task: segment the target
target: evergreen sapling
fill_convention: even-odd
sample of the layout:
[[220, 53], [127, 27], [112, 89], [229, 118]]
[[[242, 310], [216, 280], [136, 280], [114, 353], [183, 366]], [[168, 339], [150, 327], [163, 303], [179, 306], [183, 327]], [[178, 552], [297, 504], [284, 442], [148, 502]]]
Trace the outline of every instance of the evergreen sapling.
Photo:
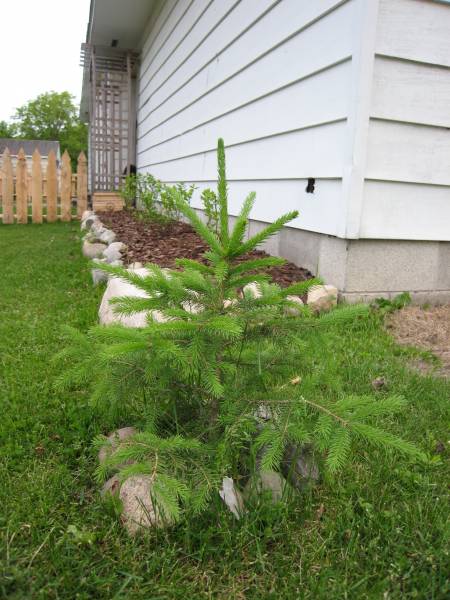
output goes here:
[[[283, 289], [269, 280], [266, 269], [283, 264], [283, 259], [274, 257], [245, 257], [298, 216], [295, 211], [282, 216], [254, 236], [246, 239], [249, 216], [255, 200], [254, 192], [246, 198], [233, 228], [229, 230], [228, 203], [224, 142], [218, 141], [218, 232], [211, 230], [185, 200], [177, 187], [171, 188], [173, 204], [210, 248], [205, 254], [206, 264], [188, 259], [178, 259], [176, 269], [162, 269], [154, 264], [147, 264], [148, 276], [141, 276], [126, 268], [95, 265], [147, 292], [148, 298], [120, 297], [113, 300], [116, 313], [126, 315], [148, 311], [148, 325], [141, 329], [128, 329], [118, 325], [92, 327], [87, 336], [74, 332], [75, 342], [62, 353], [68, 366], [62, 379], [67, 384], [82, 386], [89, 382], [93, 389], [92, 401], [128, 419], [133, 415], [143, 431], [128, 439], [100, 465], [97, 474], [100, 482], [117, 470], [122, 479], [138, 474], [151, 475], [151, 493], [168, 520], [175, 521], [185, 514], [191, 516], [203, 511], [220, 488], [223, 477], [232, 477], [239, 486], [260, 469], [279, 469], [292, 448], [308, 447], [317, 457], [321, 457], [329, 473], [336, 474], [351, 456], [353, 440], [358, 438], [375, 447], [394, 450], [418, 460], [425, 456], [411, 444], [377, 427], [376, 418], [404, 409], [405, 401], [402, 397], [347, 396], [311, 395], [307, 379], [301, 381], [297, 374], [307, 349], [301, 333], [312, 328], [324, 335], [338, 323], [355, 321], [367, 312], [368, 307], [356, 306], [343, 307], [319, 317], [312, 315], [307, 306], [301, 306], [289, 300], [288, 296], [305, 294], [318, 280], [303, 281]], [[255, 297], [245, 285], [256, 281], [260, 294]], [[154, 310], [163, 315], [164, 323], [153, 319]]]

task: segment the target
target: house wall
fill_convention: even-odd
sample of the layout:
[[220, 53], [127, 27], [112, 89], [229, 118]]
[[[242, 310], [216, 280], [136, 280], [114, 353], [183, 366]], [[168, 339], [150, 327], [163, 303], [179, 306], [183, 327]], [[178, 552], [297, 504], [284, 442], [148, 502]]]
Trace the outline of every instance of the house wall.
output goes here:
[[[137, 167], [140, 171], [149, 172], [167, 182], [182, 181], [198, 185], [193, 206], [201, 207], [199, 196], [203, 187], [215, 187], [216, 173], [215, 147], [218, 136], [226, 138], [231, 213], [235, 215], [248, 191], [257, 191], [251, 233], [282, 213], [297, 208], [301, 216], [268, 244], [268, 250], [302, 265], [339, 287], [343, 297], [355, 300], [394, 295], [408, 289], [418, 301], [450, 301], [450, 138], [448, 131], [450, 116], [450, 4], [429, 0], [320, 0], [302, 3], [297, 0], [158, 0], [142, 43], [142, 57], [138, 85]], [[316, 178], [314, 195], [305, 192], [308, 177]]]
[[364, 191], [361, 210], [360, 237], [411, 240], [450, 240], [450, 57], [450, 4], [423, 0], [380, 0], [375, 45], [375, 59], [371, 95]]
[[[148, 171], [167, 182], [193, 182], [198, 186], [193, 205], [200, 206], [199, 198], [202, 188], [215, 186], [216, 170], [215, 147], [219, 136], [225, 137], [232, 214], [237, 212], [244, 197], [252, 190], [257, 191], [257, 201], [252, 215], [255, 220], [269, 222], [283, 211], [298, 209], [302, 215], [292, 225], [297, 228], [334, 235], [345, 229], [344, 222], [346, 213], [342, 181], [345, 163], [348, 158], [348, 117], [352, 100], [354, 71], [352, 61], [360, 0], [300, 2], [296, 0], [200, 0], [184, 1], [168, 0], [157, 5], [143, 45], [138, 94], [137, 167], [141, 171]], [[315, 194], [305, 192], [309, 176], [316, 179]]]

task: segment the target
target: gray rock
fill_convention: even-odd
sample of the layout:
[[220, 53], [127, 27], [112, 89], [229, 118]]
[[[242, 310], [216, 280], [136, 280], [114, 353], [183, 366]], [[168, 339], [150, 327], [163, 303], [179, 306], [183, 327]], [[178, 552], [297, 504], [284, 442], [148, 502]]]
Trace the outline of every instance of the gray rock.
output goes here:
[[[100, 269], [92, 269], [91, 272], [92, 277], [94, 286], [101, 284], [99, 283], [107, 282], [110, 276], [108, 273]], [[99, 263], [107, 263], [113, 266], [123, 266], [123, 260], [115, 260], [111, 262], [108, 262], [107, 259], [94, 259], [93, 263], [94, 262]]]
[[237, 488], [232, 478], [228, 477], [224, 477], [222, 482], [222, 486], [219, 492], [221, 498], [229, 509], [238, 520], [239, 520], [244, 512], [244, 503], [243, 498], [241, 492]]
[[91, 272], [92, 279], [93, 281], [93, 285], [96, 286], [102, 283], [104, 283], [108, 281], [108, 273], [100, 269], [92, 269]]
[[[157, 322], [164, 322], [167, 320], [159, 310], [143, 311], [130, 315], [121, 315], [114, 312], [113, 307], [110, 303], [111, 298], [126, 296], [144, 298], [150, 297], [145, 291], [117, 277], [113, 276], [109, 280], [99, 308], [99, 321], [101, 325], [107, 325], [111, 323], [119, 323], [127, 327], [144, 328], [147, 324], [149, 318]], [[150, 275], [146, 268], [133, 270], [135, 274], [145, 277]]]
[[291, 485], [298, 490], [302, 491], [320, 480], [320, 474], [318, 465], [314, 457], [312, 448], [309, 444], [302, 447], [291, 445], [287, 445], [281, 465], [281, 471]]
[[90, 217], [95, 216], [95, 215], [94, 211], [90, 210], [85, 210], [82, 214], [81, 218], [81, 222], [83, 222]]
[[115, 496], [119, 496], [120, 486], [120, 480], [118, 475], [114, 475], [114, 476], [107, 480], [103, 486], [100, 492], [102, 498], [104, 498], [108, 495]]
[[312, 287], [308, 290], [307, 303], [313, 311], [317, 313], [330, 310], [337, 305], [337, 301], [338, 291], [336, 287], [331, 285], [318, 285]]
[[243, 291], [244, 295], [255, 298], [256, 299], [261, 297], [262, 295], [261, 289], [259, 283], [255, 282], [250, 282], [243, 287]]
[[108, 244], [108, 245], [116, 241], [116, 234], [111, 230], [107, 229], [101, 233], [99, 237], [99, 240], [104, 243]]
[[84, 240], [82, 248], [83, 255], [87, 258], [91, 259], [98, 258], [102, 257], [103, 253], [107, 246], [105, 244], [97, 243], [92, 243]]
[[84, 236], [83, 241], [86, 241], [90, 243], [95, 243], [99, 241], [99, 240], [96, 234], [91, 230]]
[[122, 258], [122, 254], [126, 249], [126, 245], [121, 242], [113, 242], [103, 251], [103, 255], [109, 263], [115, 260], [119, 260]]
[[88, 231], [92, 229], [97, 223], [101, 223], [98, 217], [94, 214], [86, 218], [81, 224], [81, 230], [86, 230]]
[[292, 295], [289, 295], [285, 298], [288, 300], [292, 303], [294, 303], [298, 306], [292, 306], [286, 307], [285, 312], [286, 315], [291, 316], [297, 316], [301, 314], [301, 308], [304, 304], [300, 297]]
[[146, 529], [153, 527], [163, 527], [171, 524], [172, 520], [162, 513], [160, 509], [153, 504], [152, 497], [152, 477], [148, 475], [136, 475], [125, 480], [120, 489], [119, 497], [122, 502], [122, 511], [121, 520], [130, 535], [135, 535]]
[[[121, 443], [132, 436], [138, 432], [134, 427], [125, 427], [117, 430], [111, 433], [107, 438], [107, 443], [103, 446], [101, 448], [98, 455], [98, 459], [101, 464], [114, 453], [119, 447]], [[117, 467], [120, 468], [121, 464]]]
[[107, 228], [106, 228], [98, 217], [96, 217], [93, 224], [92, 223], [91, 231], [96, 235], [99, 237]]
[[249, 480], [244, 490], [244, 497], [248, 499], [257, 497], [266, 492], [270, 492], [271, 495], [267, 494], [271, 499], [273, 503], [279, 502], [282, 498], [286, 488], [286, 481], [280, 473], [272, 470], [260, 470]]

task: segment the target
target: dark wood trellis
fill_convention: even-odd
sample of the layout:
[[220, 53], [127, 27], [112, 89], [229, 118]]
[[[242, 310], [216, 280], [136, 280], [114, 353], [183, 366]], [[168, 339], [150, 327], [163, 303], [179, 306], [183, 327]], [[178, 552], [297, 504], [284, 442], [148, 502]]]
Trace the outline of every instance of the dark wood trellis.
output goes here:
[[124, 172], [130, 172], [130, 166], [135, 164], [136, 154], [136, 109], [135, 100], [136, 72], [138, 56], [135, 52], [83, 43], [81, 53], [81, 64], [89, 72], [89, 172], [91, 193], [115, 191], [119, 189]]

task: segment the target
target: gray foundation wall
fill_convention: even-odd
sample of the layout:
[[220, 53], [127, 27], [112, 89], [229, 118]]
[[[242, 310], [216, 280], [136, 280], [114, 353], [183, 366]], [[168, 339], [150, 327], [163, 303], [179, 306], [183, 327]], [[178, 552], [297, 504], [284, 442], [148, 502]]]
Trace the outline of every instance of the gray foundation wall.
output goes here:
[[[341, 298], [351, 302], [370, 302], [379, 297], [392, 298], [405, 291], [410, 292], [413, 302], [418, 303], [442, 304], [450, 302], [450, 242], [393, 240], [375, 240], [369, 239], [347, 240], [332, 236], [289, 227], [285, 227], [281, 232], [269, 240], [262, 248], [272, 255], [283, 257], [299, 266], [306, 268], [324, 281], [337, 287]], [[260, 221], [251, 221], [248, 234], [254, 235], [268, 224]], [[230, 226], [235, 219], [230, 216]]]
[[[437, 242], [398, 240], [372, 240], [368, 239], [346, 240], [323, 234], [285, 226], [280, 233], [269, 240], [262, 248], [271, 255], [283, 257], [297, 265], [308, 269], [312, 274], [337, 287], [341, 298], [349, 302], [371, 302], [377, 298], [393, 298], [403, 292], [409, 292], [414, 303], [446, 304], [450, 302], [450, 242]], [[265, 227], [267, 223], [251, 220], [248, 235], [253, 235]], [[230, 216], [230, 227], [236, 218]]]
[[[450, 242], [393, 240], [373, 240], [369, 239], [347, 240], [323, 234], [285, 227], [275, 238], [269, 241], [265, 248], [269, 253], [286, 258], [298, 265], [308, 269], [327, 283], [335, 285], [338, 289], [342, 298], [352, 302], [371, 301], [378, 297], [391, 298], [404, 291], [410, 292], [414, 302], [438, 304], [450, 302]], [[251, 222], [250, 233], [254, 233], [264, 227], [265, 223]]]

